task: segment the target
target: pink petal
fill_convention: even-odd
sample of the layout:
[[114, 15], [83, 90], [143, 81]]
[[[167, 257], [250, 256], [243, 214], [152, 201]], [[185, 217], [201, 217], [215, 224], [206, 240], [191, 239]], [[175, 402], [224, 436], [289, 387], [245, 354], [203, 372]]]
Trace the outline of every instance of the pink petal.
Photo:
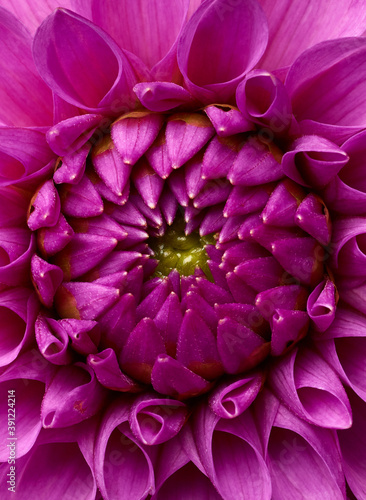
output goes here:
[[[1, 80], [0, 85], [0, 97], [1, 103], [0, 120], [9, 125], [26, 127], [48, 125], [52, 124], [52, 97], [51, 93], [38, 74], [32, 58], [31, 46], [32, 40], [28, 30], [10, 13], [0, 6], [0, 48], [2, 55], [0, 67]], [[23, 82], [27, 82], [25, 91]]]
[[[94, 0], [92, 4], [93, 20], [113, 37], [120, 47], [129, 51], [139, 57], [160, 81], [171, 80], [175, 68], [174, 64], [175, 60], [176, 41], [185, 22], [189, 3], [187, 0], [181, 0], [173, 3], [168, 0], [154, 0], [147, 4], [142, 0], [137, 0], [131, 4], [128, 0], [105, 2], [101, 0]], [[122, 30], [120, 20], [123, 19]]]
[[102, 30], [92, 23], [72, 12], [65, 9], [58, 9], [44, 21], [38, 30], [34, 40], [33, 51], [37, 68], [42, 77], [56, 94], [68, 102], [89, 112], [107, 112], [115, 115], [119, 114], [132, 104], [132, 88], [137, 78], [127, 57], [112, 39]]
[[181, 105], [194, 104], [195, 101], [190, 93], [182, 87], [176, 84], [169, 82], [149, 82], [147, 83], [139, 83], [134, 87], [134, 91], [143, 106], [151, 111], [162, 112], [173, 109]]
[[[233, 7], [227, 4], [226, 0], [212, 0], [201, 5], [194, 14], [183, 31], [178, 44], [177, 54], [179, 68], [184, 78], [188, 90], [196, 97], [205, 103], [224, 102], [232, 96], [238, 83], [245, 73], [251, 69], [258, 61], [266, 47], [268, 34], [265, 16], [257, 3], [251, 0], [247, 0]], [[211, 64], [214, 58], [216, 64]], [[226, 57], [229, 52], [231, 57]]]
[[308, 48], [324, 40], [349, 36], [360, 36], [365, 28], [365, 14], [362, 8], [362, 1], [346, 0], [336, 4], [333, 9], [329, 9], [329, 4], [327, 0], [302, 2], [301, 0], [281, 0], [275, 4], [270, 0], [258, 0], [267, 16], [269, 27], [269, 41], [267, 49], [260, 63], [260, 67], [264, 67], [270, 70], [290, 65], [296, 58]]

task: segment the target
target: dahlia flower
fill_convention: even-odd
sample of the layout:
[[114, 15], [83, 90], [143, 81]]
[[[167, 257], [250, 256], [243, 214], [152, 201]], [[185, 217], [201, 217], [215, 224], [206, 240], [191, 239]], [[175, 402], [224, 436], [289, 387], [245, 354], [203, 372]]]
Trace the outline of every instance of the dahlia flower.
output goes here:
[[0, 0], [0, 276], [1, 498], [33, 499], [122, 500], [218, 499], [237, 500], [366, 499], [366, 37], [366, 5], [364, 0], [340, 0], [330, 7], [326, 0], [36, 0]]

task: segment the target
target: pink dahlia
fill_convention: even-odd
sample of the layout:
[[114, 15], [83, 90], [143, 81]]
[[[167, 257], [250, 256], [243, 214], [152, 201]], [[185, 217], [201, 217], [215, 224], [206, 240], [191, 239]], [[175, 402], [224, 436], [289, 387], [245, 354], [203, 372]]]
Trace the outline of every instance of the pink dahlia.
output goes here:
[[0, 276], [1, 498], [33, 499], [122, 500], [220, 499], [233, 500], [366, 499], [366, 38], [366, 5], [364, 0], [340, 0], [330, 7], [326, 0], [64, 0], [0, 0]]

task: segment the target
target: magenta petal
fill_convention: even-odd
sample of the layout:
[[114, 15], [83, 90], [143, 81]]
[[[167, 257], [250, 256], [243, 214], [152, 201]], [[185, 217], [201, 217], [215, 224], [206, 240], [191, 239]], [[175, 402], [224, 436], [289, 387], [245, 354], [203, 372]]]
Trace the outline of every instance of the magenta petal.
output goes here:
[[273, 500], [291, 500], [297, 497], [300, 489], [304, 498], [318, 497], [320, 491], [323, 498], [342, 500], [346, 498], [344, 477], [341, 465], [341, 459], [338, 446], [333, 432], [326, 429], [314, 427], [299, 419], [283, 406], [279, 406], [269, 438], [267, 460], [272, 479], [273, 493]]
[[0, 188], [0, 227], [12, 227], [21, 225], [24, 223], [25, 217], [29, 203], [29, 199], [25, 195], [24, 191], [14, 186], [8, 186]]
[[283, 134], [289, 127], [292, 121], [292, 117], [290, 101], [283, 83], [275, 76], [263, 70], [252, 70], [238, 87], [236, 93], [236, 99], [239, 108], [246, 118], [254, 122], [269, 127], [271, 131], [277, 135]]
[[333, 248], [332, 257], [333, 263], [339, 273], [358, 280], [363, 283], [365, 276], [363, 270], [363, 264], [366, 258], [364, 243], [364, 236], [366, 229], [366, 217], [341, 217], [334, 223]]
[[106, 500], [139, 500], [154, 492], [154, 469], [150, 458], [145, 449], [132, 434], [127, 423], [130, 407], [129, 400], [119, 399], [109, 406], [103, 418], [97, 437], [94, 458], [94, 466], [96, 477], [101, 493]]
[[295, 414], [313, 424], [323, 427], [343, 429], [352, 426], [351, 408], [344, 389], [338, 377], [331, 367], [318, 355], [314, 352], [306, 349], [299, 351], [295, 349], [279, 362], [275, 369], [271, 373], [270, 379], [275, 391]]
[[114, 123], [111, 129], [111, 135], [114, 143], [124, 163], [134, 165], [137, 161], [147, 150], [151, 146], [158, 134], [163, 123], [163, 119], [161, 115], [148, 113], [136, 113], [131, 115], [127, 115]]
[[254, 135], [246, 142], [240, 150], [228, 174], [228, 178], [233, 185], [250, 186], [254, 186], [271, 182], [279, 179], [283, 177], [283, 171], [280, 162], [280, 158], [277, 158], [267, 146]]
[[49, 428], [67, 427], [90, 417], [98, 412], [103, 406], [105, 399], [105, 390], [98, 382], [91, 368], [82, 363], [77, 363], [72, 366], [64, 367], [60, 367], [47, 390], [42, 403], [41, 417], [44, 427]]
[[[55, 157], [46, 142], [44, 134], [42, 132], [32, 129], [26, 129], [7, 127], [2, 127], [0, 130], [0, 157], [1, 161], [0, 166], [0, 185], [7, 185], [20, 182], [24, 179], [28, 183], [30, 178], [37, 174], [37, 172], [42, 173], [42, 168]], [[36, 188], [41, 181], [38, 181]]]
[[270, 476], [262, 456], [262, 449], [253, 418], [250, 413], [246, 412], [235, 419], [220, 419], [206, 406], [202, 406], [196, 416], [194, 428], [194, 435], [199, 455], [209, 477], [223, 498], [231, 499], [238, 498], [245, 498], [249, 500], [270, 500], [271, 496], [271, 483]]
[[132, 89], [137, 79], [127, 57], [112, 39], [102, 30], [92, 23], [72, 12], [65, 9], [58, 9], [43, 22], [36, 34], [33, 47], [33, 53], [37, 68], [42, 77], [55, 93], [68, 102], [91, 113], [108, 112], [116, 115], [125, 110], [127, 106], [133, 104]]
[[[285, 84], [291, 99], [294, 114], [305, 134], [326, 135], [329, 139], [338, 144], [365, 127], [365, 104], [364, 95], [366, 66], [364, 62], [365, 58], [366, 42], [363, 38], [343, 38], [336, 40], [332, 40], [321, 43], [309, 49], [300, 56], [292, 66], [287, 76]], [[355, 108], [355, 97], [358, 101]]]
[[274, 5], [271, 0], [259, 0], [260, 4], [263, 8], [268, 20], [269, 28], [269, 42], [265, 53], [260, 63], [260, 67], [265, 67], [270, 69], [281, 68], [289, 65], [308, 48], [324, 40], [333, 39], [349, 36], [359, 36], [363, 34], [365, 21], [364, 13], [361, 8], [362, 2], [350, 0], [346, 0], [339, 3], [330, 10], [327, 0], [320, 1], [312, 0], [305, 3], [300, 0], [281, 0]]
[[225, 106], [213, 105], [205, 108], [205, 112], [213, 125], [218, 136], [222, 137], [226, 137], [245, 132], [251, 131], [255, 129], [254, 124], [250, 121], [237, 109], [233, 107]]
[[67, 222], [64, 216], [61, 213], [57, 223], [53, 227], [47, 228], [41, 228], [37, 233], [37, 243], [39, 248], [44, 256], [49, 256], [53, 255], [57, 253], [65, 247], [71, 240], [74, 234], [74, 232], [70, 225]]
[[31, 277], [40, 300], [47, 307], [52, 307], [54, 296], [58, 287], [63, 282], [63, 271], [57, 266], [51, 264], [42, 259], [35, 254], [32, 258], [31, 263]]
[[[131, 52], [140, 58], [150, 70], [154, 68], [159, 80], [170, 79], [172, 75], [169, 69], [169, 55], [173, 56], [176, 48], [176, 40], [185, 22], [189, 3], [187, 0], [180, 0], [174, 4], [168, 0], [155, 0], [147, 5], [141, 0], [135, 1], [132, 5], [128, 0], [105, 2], [99, 0], [92, 3], [93, 20], [113, 37], [120, 47]], [[123, 29], [121, 29], [120, 19], [123, 19]]]
[[138, 397], [132, 406], [129, 418], [131, 429], [135, 436], [145, 445], [157, 445], [172, 439], [180, 430], [185, 422], [187, 415], [187, 408], [184, 403], [167, 398], [163, 399], [159, 398], [158, 395], [150, 394], [145, 394], [142, 396]]
[[14, 228], [4, 228], [0, 230], [0, 247], [1, 251], [0, 268], [0, 284], [10, 286], [25, 285], [29, 283], [29, 266], [31, 257], [34, 253], [35, 249], [35, 239], [34, 234], [29, 234], [28, 229]]
[[343, 467], [346, 478], [349, 485], [356, 498], [361, 498], [364, 496], [366, 489], [365, 475], [366, 471], [366, 464], [364, 451], [365, 447], [365, 436], [363, 429], [366, 424], [366, 419], [365, 404], [350, 391], [350, 396], [353, 412], [353, 424], [351, 428], [347, 430], [338, 431], [338, 436], [342, 455]]
[[315, 327], [318, 331], [323, 332], [331, 325], [334, 320], [336, 312], [337, 294], [337, 290], [334, 283], [328, 278], [317, 286], [309, 296], [307, 304], [307, 311]]
[[44, 358], [56, 365], [64, 365], [68, 364], [72, 361], [72, 357], [69, 348], [68, 350], [69, 342], [69, 338], [67, 333], [59, 322], [51, 318], [48, 318], [40, 314], [37, 318], [35, 325], [35, 335], [39, 349]]
[[178, 168], [189, 160], [203, 147], [214, 134], [214, 130], [208, 118], [203, 115], [194, 114], [193, 115], [182, 113], [183, 114], [172, 115], [169, 119], [166, 129], [166, 140], [168, 153], [173, 169]]
[[242, 324], [229, 318], [219, 320], [217, 335], [217, 346], [219, 354], [226, 372], [231, 374], [238, 373], [251, 368], [260, 362], [268, 353], [268, 345], [266, 345], [264, 339], [253, 331]]
[[124, 163], [113, 141], [107, 136], [105, 136], [101, 143], [94, 148], [92, 154], [92, 161], [95, 169], [99, 176], [110, 190], [117, 196], [122, 196], [123, 191], [129, 179], [132, 167], [131, 165]]
[[242, 414], [251, 404], [255, 399], [262, 386], [263, 381], [261, 374], [252, 374], [238, 380], [224, 382], [222, 383], [214, 389], [209, 398], [209, 403], [212, 410], [221, 418], [235, 418]]
[[159, 354], [166, 353], [163, 341], [159, 332], [153, 321], [149, 318], [145, 318], [141, 320], [130, 334], [126, 345], [123, 347], [120, 359], [122, 369], [131, 376], [144, 383], [151, 383], [151, 373], [155, 360]]
[[39, 307], [38, 302], [35, 297], [29, 290], [21, 288], [16, 288], [0, 292], [0, 324], [3, 325], [2, 334], [2, 339], [0, 353], [0, 366], [6, 366], [17, 357], [22, 348], [29, 344], [34, 334], [34, 323]]
[[90, 180], [84, 175], [79, 183], [75, 185], [70, 184], [68, 185], [63, 185], [60, 191], [60, 195], [62, 208], [62, 212], [66, 215], [83, 218], [99, 216], [103, 211], [103, 203], [97, 191]]
[[216, 179], [222, 177], [226, 177], [237, 156], [239, 150], [243, 142], [241, 136], [227, 137], [228, 138], [215, 136], [210, 142], [205, 150], [202, 167], [202, 177], [205, 179]]
[[87, 359], [89, 366], [93, 369], [98, 380], [103, 386], [114, 391], [127, 392], [134, 392], [139, 390], [139, 386], [129, 377], [124, 374], [120, 369], [115, 351], [109, 348], [95, 354], [90, 354]]
[[154, 388], [157, 392], [181, 399], [184, 399], [196, 396], [207, 391], [211, 387], [210, 383], [198, 375], [194, 373], [174, 359], [167, 355], [159, 355], [156, 360], [151, 375], [151, 382]]
[[297, 208], [301, 201], [306, 195], [300, 187], [289, 179], [285, 179], [283, 182], [279, 183], [273, 191], [261, 215], [263, 223], [278, 226], [290, 227], [294, 225], [294, 218]]
[[340, 148], [328, 140], [321, 137], [313, 136], [305, 136], [296, 140], [289, 151], [282, 157], [282, 165], [284, 173], [293, 180], [298, 183], [305, 186], [311, 186], [317, 188], [321, 188], [327, 185], [346, 164], [348, 161], [348, 155]]
[[192, 371], [204, 378], [208, 380], [214, 379], [221, 375], [223, 371], [216, 345], [216, 339], [215, 337], [205, 322], [194, 309], [189, 309], [185, 312], [179, 333], [177, 349], [177, 360]]
[[30, 206], [30, 211], [27, 222], [29, 228], [34, 231], [42, 227], [51, 227], [57, 224], [60, 214], [60, 207], [61, 209], [60, 198], [52, 180], [47, 180], [41, 187], [32, 198]]
[[256, 307], [267, 321], [270, 321], [273, 315], [277, 309], [288, 310], [298, 309], [300, 310], [305, 309], [308, 292], [306, 288], [299, 285], [289, 285], [287, 286], [281, 286], [265, 290], [257, 295], [255, 302]]
[[141, 159], [138, 164], [134, 167], [132, 177], [135, 186], [146, 205], [153, 209], [157, 206], [161, 194], [164, 186], [164, 181], [151, 167], [145, 159]]
[[68, 318], [93, 320], [111, 307], [119, 296], [119, 290], [115, 288], [91, 283], [77, 282], [64, 282], [59, 288], [56, 294], [55, 301], [55, 306], [61, 318]]
[[71, 341], [71, 348], [75, 351], [81, 354], [86, 355], [90, 353], [97, 353], [97, 347], [100, 341], [101, 334], [99, 326], [96, 321], [73, 319], [61, 319], [59, 322], [68, 335]]
[[194, 100], [191, 94], [184, 88], [174, 83], [166, 82], [161, 82], [138, 83], [134, 88], [136, 94], [143, 106], [151, 111], [160, 112], [168, 111], [181, 105], [194, 103]]
[[64, 156], [72, 153], [81, 148], [90, 138], [102, 122], [103, 116], [96, 114], [88, 114], [80, 116], [76, 116], [60, 122], [49, 129], [46, 136], [47, 137], [47, 141], [53, 151], [60, 156]]
[[307, 333], [309, 325], [309, 318], [307, 313], [303, 311], [293, 310], [276, 309], [276, 310], [272, 317], [271, 322], [272, 335], [271, 338], [271, 352], [273, 356], [278, 356], [282, 354], [295, 343], [302, 339]]
[[86, 160], [90, 150], [90, 143], [86, 142], [80, 149], [65, 156], [63, 158], [53, 176], [54, 182], [57, 184], [67, 183], [70, 184], [78, 184], [84, 174], [86, 165]]
[[182, 467], [181, 467], [166, 480], [164, 482], [156, 493], [152, 498], [152, 500], [157, 500], [162, 497], [166, 500], [185, 500], [195, 497], [210, 500], [221, 500], [222, 498], [216, 490], [209, 479], [196, 467], [190, 462]]
[[[52, 95], [38, 74], [33, 61], [31, 49], [32, 40], [28, 31], [11, 13], [4, 9], [0, 7], [0, 48], [2, 55], [0, 67], [1, 80], [0, 91], [0, 99], [2, 104], [0, 114], [0, 120], [8, 125], [26, 127], [48, 125], [52, 124]], [[24, 92], [24, 82], [27, 82], [27, 92]], [[32, 95], [32, 100], [26, 97]]]
[[176, 353], [176, 346], [178, 338], [178, 333], [182, 322], [183, 316], [181, 310], [181, 306], [177, 293], [171, 292], [161, 307], [154, 319], [155, 324], [159, 330], [165, 345], [166, 350], [169, 355], [175, 357]]
[[[186, 86], [191, 93], [206, 103], [219, 102], [224, 102], [231, 97], [237, 84], [246, 72], [251, 69], [258, 61], [265, 49], [268, 37], [267, 25], [264, 13], [256, 2], [250, 0], [240, 3], [235, 8], [231, 8], [222, 0], [212, 0], [200, 6], [189, 21], [183, 31], [178, 44], [177, 55], [179, 68], [185, 80]], [[227, 53], [232, 53], [232, 57], [228, 58]], [[214, 58], [215, 64], [210, 63]]]

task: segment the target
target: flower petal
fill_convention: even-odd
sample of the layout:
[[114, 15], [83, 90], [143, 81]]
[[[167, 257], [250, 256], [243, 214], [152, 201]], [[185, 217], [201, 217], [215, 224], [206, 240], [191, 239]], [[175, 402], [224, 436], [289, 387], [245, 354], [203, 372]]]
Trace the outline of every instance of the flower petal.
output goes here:
[[[245, 73], [254, 67], [265, 50], [268, 35], [266, 18], [258, 3], [252, 0], [245, 0], [232, 6], [226, 0], [211, 0], [202, 4], [193, 15], [184, 29], [178, 44], [177, 54], [179, 68], [184, 78], [188, 90], [196, 97], [207, 104], [227, 101], [233, 94], [238, 83]], [[211, 64], [213, 59], [216, 64]]]
[[263, 8], [269, 22], [269, 41], [267, 49], [260, 63], [260, 67], [271, 69], [279, 68], [290, 65], [296, 58], [308, 48], [324, 40], [349, 36], [361, 36], [365, 29], [366, 18], [362, 0], [342, 0], [329, 9], [329, 3], [325, 0], [310, 0], [306, 2], [299, 0], [281, 0], [274, 3], [270, 0], [258, 0]]
[[[0, 97], [1, 103], [0, 120], [8, 125], [17, 126], [39, 126], [52, 124], [52, 94], [38, 74], [32, 58], [31, 46], [32, 40], [28, 30], [10, 13], [0, 6], [0, 48], [2, 56], [0, 63]], [[24, 85], [26, 81], [26, 92]]]
[[106, 112], [114, 115], [121, 114], [128, 106], [133, 104], [132, 89], [137, 80], [135, 73], [127, 57], [112, 39], [102, 30], [92, 23], [72, 12], [65, 9], [58, 9], [44, 21], [38, 30], [34, 40], [33, 50], [35, 62], [38, 70], [42, 77], [54, 92], [66, 101], [91, 113]]

